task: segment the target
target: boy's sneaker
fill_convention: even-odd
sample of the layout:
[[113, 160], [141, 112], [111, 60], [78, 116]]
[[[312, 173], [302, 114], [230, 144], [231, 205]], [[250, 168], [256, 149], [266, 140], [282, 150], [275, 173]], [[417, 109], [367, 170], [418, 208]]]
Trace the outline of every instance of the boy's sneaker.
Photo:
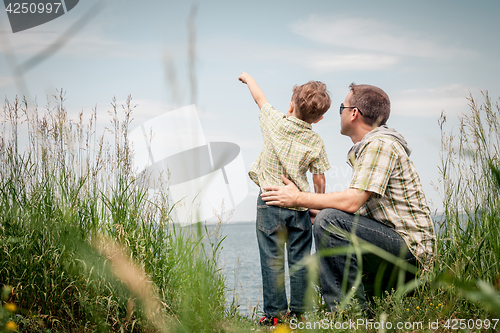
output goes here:
[[262, 326], [277, 326], [278, 324], [278, 318], [276, 317], [270, 317], [264, 316], [259, 320], [258, 324]]
[[306, 319], [303, 313], [299, 313], [292, 311], [286, 314], [284, 318], [285, 319], [288, 321], [294, 319], [295, 319], [298, 321], [305, 322]]

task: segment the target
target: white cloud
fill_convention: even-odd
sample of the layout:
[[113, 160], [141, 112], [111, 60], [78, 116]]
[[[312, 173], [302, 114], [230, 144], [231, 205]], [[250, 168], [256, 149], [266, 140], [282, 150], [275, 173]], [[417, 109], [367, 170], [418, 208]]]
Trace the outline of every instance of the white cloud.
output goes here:
[[295, 33], [306, 38], [323, 44], [339, 46], [352, 49], [359, 50], [384, 53], [393, 55], [438, 58], [456, 57], [465, 54], [471, 54], [471, 51], [457, 49], [445, 44], [443, 39], [433, 36], [427, 36], [408, 31], [399, 26], [374, 19], [344, 18], [339, 19], [333, 16], [326, 16], [312, 15], [306, 19], [298, 21], [291, 25], [291, 30]]
[[320, 72], [345, 71], [348, 70], [378, 70], [390, 67], [400, 61], [397, 57], [386, 55], [364, 53], [339, 55], [339, 54], [324, 52], [322, 52], [305, 58], [305, 66], [313, 70]]
[[[329, 50], [323, 46], [317, 47], [286, 46], [281, 44], [267, 44], [263, 42], [256, 43], [238, 40], [228, 37], [222, 37], [214, 38], [202, 42], [200, 49], [204, 55], [214, 59], [238, 59], [239, 62], [277, 62], [281, 64], [285, 62], [321, 73], [354, 70], [361, 70], [366, 71], [386, 69], [399, 62], [399, 57], [397, 56], [373, 52], [354, 52], [347, 53], [337, 49], [333, 50]], [[229, 49], [227, 45], [233, 46]], [[267, 50], [263, 53], [261, 50]]]
[[404, 116], [410, 116], [433, 117], [437, 119], [443, 110], [448, 115], [455, 115], [468, 110], [468, 97], [472, 89], [462, 84], [453, 84], [432, 89], [416, 89], [397, 92], [391, 94], [391, 113]]

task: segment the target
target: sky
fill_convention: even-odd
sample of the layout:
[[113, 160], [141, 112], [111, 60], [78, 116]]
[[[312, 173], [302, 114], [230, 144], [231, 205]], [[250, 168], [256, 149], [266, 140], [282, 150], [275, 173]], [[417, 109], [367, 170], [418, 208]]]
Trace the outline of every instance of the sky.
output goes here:
[[[206, 140], [229, 142], [239, 145], [247, 172], [263, 148], [257, 108], [246, 86], [237, 79], [242, 70], [251, 74], [265, 93], [268, 100], [278, 111], [287, 112], [294, 85], [316, 80], [324, 82], [331, 94], [332, 106], [323, 119], [312, 128], [323, 138], [332, 169], [326, 173], [327, 192], [346, 190], [352, 173], [346, 162], [346, 154], [352, 144], [350, 139], [340, 134], [338, 107], [348, 93], [350, 83], [371, 84], [382, 88], [391, 98], [391, 116], [387, 125], [401, 132], [413, 151], [411, 156], [422, 181], [424, 191], [432, 211], [439, 211], [442, 207], [440, 194], [434, 187], [439, 184], [440, 142], [439, 116], [443, 110], [447, 117], [447, 132], [457, 127], [459, 114], [468, 112], [468, 95], [482, 100], [481, 91], [487, 91], [496, 101], [500, 93], [500, 47], [498, 43], [500, 2], [495, 0], [473, 1], [300, 1], [207, 1], [201, 2], [175, 1], [85, 0], [59, 18], [22, 32], [12, 33], [6, 12], [0, 11], [0, 94], [11, 101], [17, 95], [25, 95], [41, 105], [60, 88], [66, 91], [66, 105], [70, 116], [97, 108], [99, 122], [102, 127], [109, 123], [108, 111], [113, 98], [122, 103], [131, 95], [136, 106], [132, 128], [167, 111], [195, 103]], [[248, 179], [248, 195], [233, 211], [232, 221], [254, 221], [258, 187]], [[35, 57], [69, 35], [48, 57]], [[18, 65], [26, 71], [15, 71]]]

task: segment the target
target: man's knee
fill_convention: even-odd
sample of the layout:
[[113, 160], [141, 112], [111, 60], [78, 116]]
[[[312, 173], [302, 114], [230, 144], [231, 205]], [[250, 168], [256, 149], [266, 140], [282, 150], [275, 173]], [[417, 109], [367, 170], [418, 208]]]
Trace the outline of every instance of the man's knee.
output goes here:
[[320, 211], [317, 215], [314, 222], [313, 230], [316, 241], [317, 240], [321, 239], [327, 235], [333, 235], [335, 234], [334, 230], [338, 228], [341, 229], [345, 229], [345, 224], [344, 226], [345, 219], [341, 217], [346, 213], [336, 209], [327, 208]]
[[315, 219], [315, 229], [320, 228], [324, 230], [328, 230], [332, 225], [335, 226], [340, 227], [342, 223], [341, 224], [342, 219], [341, 216], [347, 213], [336, 209], [331, 208], [327, 208], [320, 211], [317, 215]]

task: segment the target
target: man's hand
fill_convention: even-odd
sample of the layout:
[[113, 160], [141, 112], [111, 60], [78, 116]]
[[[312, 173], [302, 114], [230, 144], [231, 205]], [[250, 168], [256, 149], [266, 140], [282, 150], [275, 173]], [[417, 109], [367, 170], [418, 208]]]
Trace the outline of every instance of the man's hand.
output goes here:
[[277, 205], [285, 207], [292, 207], [297, 206], [298, 198], [300, 192], [293, 182], [289, 180], [282, 174], [282, 179], [286, 186], [276, 186], [264, 187], [263, 189], [265, 192], [261, 194], [262, 200], [266, 202], [267, 205]]
[[318, 193], [300, 192], [296, 186], [289, 180], [282, 175], [282, 179], [286, 186], [272, 186], [262, 188], [266, 192], [261, 194], [262, 199], [268, 205], [277, 205], [285, 207], [303, 207], [317, 209], [334, 208], [345, 212], [354, 214], [369, 198], [373, 192], [361, 190], [354, 188], [349, 188], [345, 191], [328, 193], [326, 194]]

